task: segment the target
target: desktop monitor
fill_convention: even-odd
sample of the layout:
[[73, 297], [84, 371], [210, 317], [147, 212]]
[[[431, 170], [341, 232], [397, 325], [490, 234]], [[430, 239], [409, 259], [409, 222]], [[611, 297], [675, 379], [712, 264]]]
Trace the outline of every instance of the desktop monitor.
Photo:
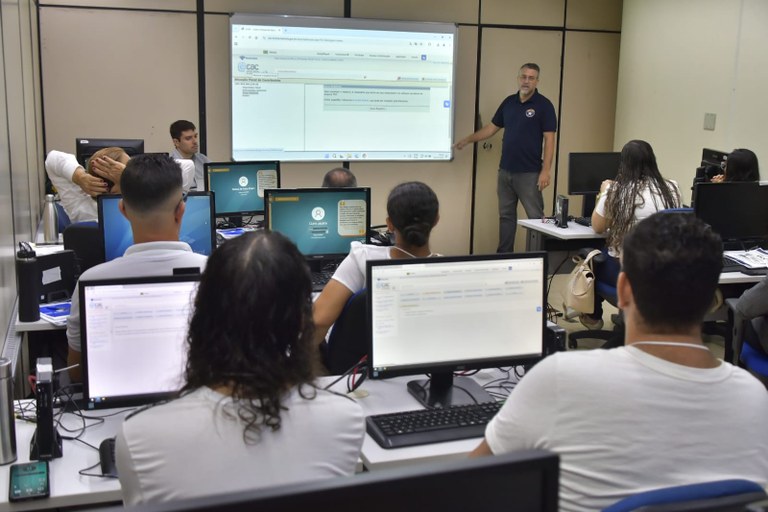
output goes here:
[[546, 316], [546, 301], [545, 297], [547, 258], [544, 252], [367, 261], [368, 364], [370, 378], [384, 378], [403, 375], [431, 374], [431, 380], [416, 380], [408, 383], [408, 391], [428, 408], [492, 401], [491, 396], [472, 379], [454, 376], [454, 372], [517, 365], [533, 365], [543, 357]]
[[[215, 226], [213, 211], [213, 195], [209, 192], [190, 192], [186, 197], [186, 207], [179, 235], [179, 240], [188, 243], [196, 254], [210, 255], [216, 247]], [[133, 235], [129, 220], [119, 211], [118, 204], [122, 196], [117, 194], [103, 194], [98, 197], [98, 210], [99, 228], [104, 249], [105, 261], [110, 261], [115, 258], [122, 256], [127, 248], [133, 244]]]
[[[559, 499], [559, 455], [545, 450], [522, 450], [489, 457], [413, 464], [350, 476], [335, 477], [268, 488], [150, 504], [139, 505], [131, 509], [137, 512], [248, 512], [252, 511], [291, 512], [299, 510], [314, 510], [340, 512], [357, 512], [363, 509], [368, 512], [415, 511], [463, 512], [470, 510], [513, 510], [517, 512], [557, 512]], [[122, 512], [121, 506], [104, 510]]]
[[204, 179], [206, 190], [214, 192], [215, 196], [215, 217], [236, 217], [259, 215], [264, 215], [264, 189], [280, 189], [280, 163], [276, 161], [242, 161], [240, 162], [214, 162], [205, 164]]
[[265, 191], [266, 210], [265, 215], [265, 227], [270, 230], [279, 232], [291, 239], [308, 261], [344, 258], [350, 251], [350, 245], [354, 240], [365, 244], [368, 227], [370, 223], [370, 188], [307, 188], [305, 189], [270, 189]]
[[702, 155], [701, 166], [714, 166], [720, 169], [722, 165], [727, 159], [729, 153], [711, 149], [705, 148], [702, 151]]
[[605, 152], [601, 153], [569, 153], [568, 182], [568, 195], [595, 195], [600, 191], [600, 187], [603, 181], [609, 179], [615, 179], [619, 168], [621, 153], [617, 152]]
[[768, 186], [753, 182], [728, 182], [724, 183], [699, 183], [695, 185], [696, 200], [694, 204], [694, 214], [711, 226], [714, 231], [718, 233], [726, 244], [732, 245], [736, 243], [744, 246], [768, 239]]
[[81, 166], [87, 169], [87, 164], [90, 157], [99, 150], [110, 147], [121, 147], [129, 156], [133, 156], [144, 153], [144, 139], [114, 139], [92, 138], [76, 138], [76, 157]]
[[183, 374], [186, 362], [186, 338], [189, 320], [200, 274], [80, 281], [79, 288], [84, 400], [88, 409], [108, 408], [147, 404], [174, 396], [183, 384]]

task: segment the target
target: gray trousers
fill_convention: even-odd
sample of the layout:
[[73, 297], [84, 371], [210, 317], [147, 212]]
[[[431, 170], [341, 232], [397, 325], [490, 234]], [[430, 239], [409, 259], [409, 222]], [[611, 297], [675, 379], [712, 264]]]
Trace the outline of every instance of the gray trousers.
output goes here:
[[510, 172], [499, 168], [497, 188], [499, 215], [499, 244], [496, 252], [514, 252], [514, 246], [517, 223], [517, 212], [518, 200], [522, 201], [527, 217], [536, 219], [544, 216], [544, 205], [542, 193], [537, 188], [539, 172]]

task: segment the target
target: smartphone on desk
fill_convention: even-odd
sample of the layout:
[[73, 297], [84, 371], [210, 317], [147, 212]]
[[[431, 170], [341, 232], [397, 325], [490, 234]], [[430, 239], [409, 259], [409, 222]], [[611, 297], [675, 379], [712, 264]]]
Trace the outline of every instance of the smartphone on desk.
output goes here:
[[49, 468], [48, 461], [35, 461], [33, 462], [16, 464], [10, 465], [9, 494], [9, 501], [14, 502], [49, 497]]

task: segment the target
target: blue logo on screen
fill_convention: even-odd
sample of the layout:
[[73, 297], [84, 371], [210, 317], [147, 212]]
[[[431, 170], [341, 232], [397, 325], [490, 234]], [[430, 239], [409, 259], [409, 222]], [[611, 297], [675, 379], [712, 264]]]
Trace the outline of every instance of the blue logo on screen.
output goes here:
[[449, 108], [450, 106], [450, 100], [444, 100], [444, 103], [443, 104], [445, 108]]
[[426, 54], [422, 54], [421, 56], [421, 60], [423, 61], [427, 60], [427, 56]]
[[240, 72], [244, 72], [246, 69], [246, 63], [242, 62], [238, 63], [238, 69]]

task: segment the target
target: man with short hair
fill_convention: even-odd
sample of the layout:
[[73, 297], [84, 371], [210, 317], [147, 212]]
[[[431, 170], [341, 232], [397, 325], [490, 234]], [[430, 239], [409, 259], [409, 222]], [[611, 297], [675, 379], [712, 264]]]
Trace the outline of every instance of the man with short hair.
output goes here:
[[499, 244], [496, 252], [513, 252], [517, 225], [517, 213], [518, 199], [522, 204], [529, 218], [542, 218], [544, 214], [543, 189], [550, 185], [551, 178], [550, 171], [554, 153], [557, 120], [554, 107], [551, 101], [537, 91], [540, 68], [536, 63], [526, 63], [520, 68], [517, 78], [519, 88], [518, 93], [508, 96], [498, 108], [491, 122], [479, 130], [456, 143], [453, 147], [460, 150], [468, 144], [486, 140], [504, 128], [501, 157], [497, 178], [497, 190], [499, 214]]
[[599, 510], [629, 495], [657, 488], [740, 477], [765, 485], [768, 478], [768, 394], [762, 384], [746, 371], [716, 358], [701, 341], [701, 324], [714, 296], [722, 266], [721, 239], [694, 215], [659, 212], [637, 224], [625, 238], [622, 253], [622, 269], [617, 282], [618, 300], [626, 321], [625, 346], [613, 349], [559, 353], [546, 358], [525, 375], [487, 427], [484, 440], [472, 454], [478, 456], [531, 448], [547, 449], [560, 454], [560, 510]]
[[198, 132], [195, 126], [192, 122], [185, 120], [180, 120], [173, 122], [170, 126], [170, 132], [175, 148], [171, 155], [174, 158], [190, 160], [194, 163], [195, 169], [195, 185], [191, 188], [199, 190], [206, 189], [203, 183], [204, 177], [204, 164], [210, 162], [210, 159], [205, 155], [199, 152]]
[[[204, 255], [195, 254], [187, 243], [179, 241], [180, 226], [185, 209], [185, 196], [182, 186], [181, 169], [178, 162], [165, 155], [152, 154], [136, 156], [130, 159], [119, 180], [123, 197], [119, 204], [120, 211], [129, 220], [132, 229], [134, 244], [127, 249], [124, 256], [90, 268], [79, 277], [83, 281], [100, 279], [172, 275], [175, 269], [195, 269], [202, 272], [207, 259]], [[67, 325], [67, 335], [69, 346], [68, 365], [80, 364], [81, 358], [79, 294], [77, 285], [72, 298], [71, 312]], [[79, 367], [69, 372], [73, 380], [80, 380], [81, 374]]]
[[349, 169], [342, 167], [337, 167], [327, 172], [324, 177], [322, 184], [323, 188], [357, 187], [357, 181], [355, 176]]

